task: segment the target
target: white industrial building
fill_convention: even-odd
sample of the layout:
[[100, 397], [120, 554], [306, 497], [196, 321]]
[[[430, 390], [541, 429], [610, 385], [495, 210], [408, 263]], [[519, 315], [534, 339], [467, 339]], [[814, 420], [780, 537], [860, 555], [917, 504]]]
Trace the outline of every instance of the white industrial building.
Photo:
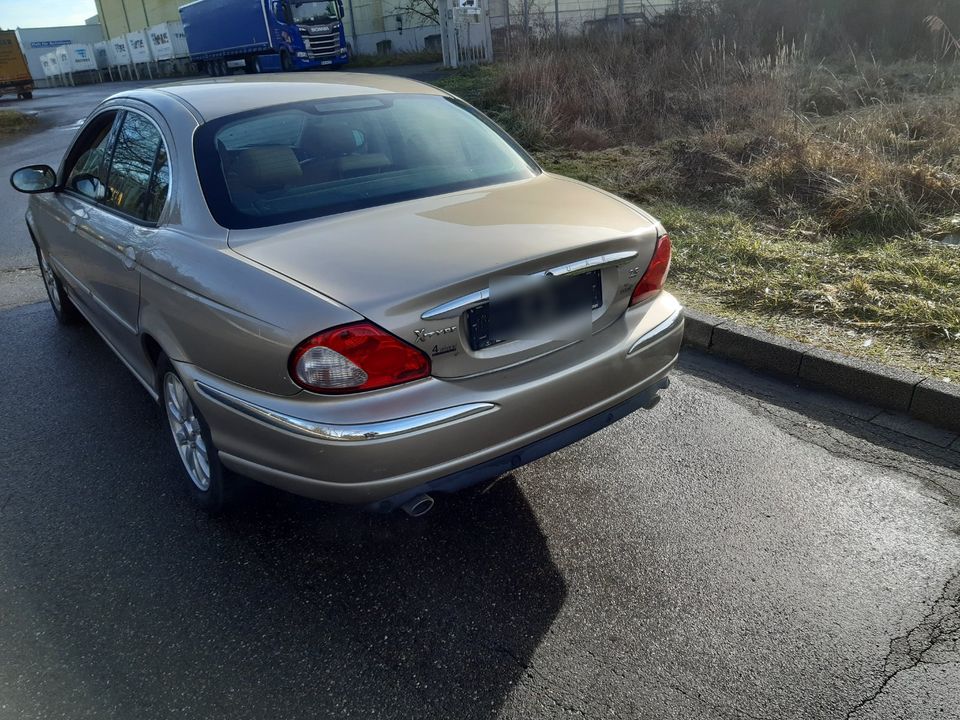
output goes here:
[[93, 45], [105, 39], [100, 24], [86, 24], [82, 25], [38, 28], [19, 28], [15, 30], [20, 46], [26, 58], [31, 75], [38, 86], [43, 87], [49, 85], [41, 57], [57, 51], [61, 47], [69, 45]]

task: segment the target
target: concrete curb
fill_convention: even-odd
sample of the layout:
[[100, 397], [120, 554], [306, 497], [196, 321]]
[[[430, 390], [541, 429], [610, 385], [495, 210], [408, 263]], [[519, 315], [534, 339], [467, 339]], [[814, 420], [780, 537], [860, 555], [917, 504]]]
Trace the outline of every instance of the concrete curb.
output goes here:
[[684, 341], [685, 345], [738, 361], [752, 368], [774, 373], [784, 377], [800, 379], [848, 398], [865, 402], [881, 408], [908, 414], [913, 418], [960, 433], [960, 387], [911, 372], [867, 362], [793, 341], [687, 308]]

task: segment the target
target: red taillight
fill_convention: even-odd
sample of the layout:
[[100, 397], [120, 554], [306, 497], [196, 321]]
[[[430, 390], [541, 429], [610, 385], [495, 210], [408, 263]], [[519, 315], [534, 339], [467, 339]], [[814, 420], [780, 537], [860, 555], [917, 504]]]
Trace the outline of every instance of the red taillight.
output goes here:
[[658, 239], [653, 256], [646, 270], [634, 290], [630, 302], [631, 307], [652, 297], [661, 291], [663, 287], [670, 268], [671, 260], [671, 242], [669, 236], [665, 234]]
[[360, 322], [331, 329], [311, 337], [299, 345], [290, 356], [290, 375], [299, 386], [315, 392], [339, 394], [364, 391], [387, 387], [426, 377], [430, 374], [430, 360], [424, 353], [369, 322]]

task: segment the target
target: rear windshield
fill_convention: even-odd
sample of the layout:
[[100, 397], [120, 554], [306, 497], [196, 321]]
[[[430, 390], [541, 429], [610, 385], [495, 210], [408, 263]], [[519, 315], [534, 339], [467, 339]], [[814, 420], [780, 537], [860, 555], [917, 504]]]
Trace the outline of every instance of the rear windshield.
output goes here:
[[233, 229], [263, 227], [531, 177], [539, 172], [537, 166], [512, 140], [480, 114], [454, 100], [440, 96], [395, 94], [362, 96], [276, 106], [217, 119], [200, 127], [195, 135], [195, 154], [206, 200], [218, 224]]

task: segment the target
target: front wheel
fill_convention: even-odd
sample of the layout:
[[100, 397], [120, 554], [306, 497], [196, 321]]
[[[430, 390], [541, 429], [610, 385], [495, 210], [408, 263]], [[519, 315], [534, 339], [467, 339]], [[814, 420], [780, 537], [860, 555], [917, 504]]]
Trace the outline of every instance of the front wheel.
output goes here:
[[36, 247], [37, 256], [42, 278], [44, 282], [48, 298], [58, 322], [63, 325], [75, 324], [81, 319], [81, 315], [67, 295], [61, 282], [54, 272], [44, 251]]
[[291, 72], [294, 68], [292, 58], [289, 52], [285, 50], [281, 52], [281, 67], [284, 72]]
[[167, 358], [162, 356], [158, 364], [163, 408], [175, 447], [187, 476], [189, 493], [193, 501], [203, 510], [212, 514], [222, 511], [229, 503], [232, 489], [231, 482], [232, 478], [220, 462], [218, 452], [212, 440], [208, 425], [192, 401], [182, 381]]

